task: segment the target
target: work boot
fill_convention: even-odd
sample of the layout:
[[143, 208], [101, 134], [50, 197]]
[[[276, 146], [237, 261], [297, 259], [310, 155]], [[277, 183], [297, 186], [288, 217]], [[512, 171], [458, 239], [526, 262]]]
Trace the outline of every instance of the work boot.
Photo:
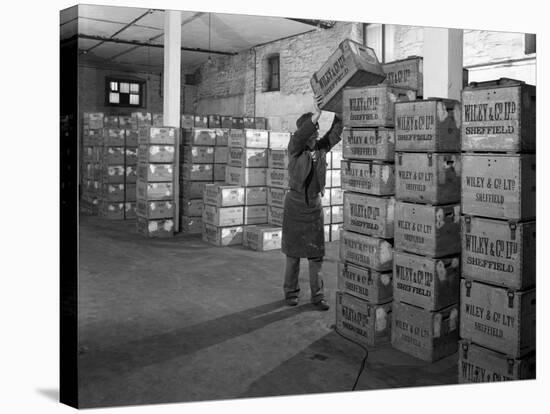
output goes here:
[[323, 299], [318, 302], [314, 303], [314, 304], [318, 309], [322, 311], [326, 311], [330, 309], [330, 307], [327, 302]]
[[290, 297], [292, 298], [288, 298], [285, 300], [287, 305], [290, 306], [294, 306], [298, 305], [298, 298], [294, 297]]

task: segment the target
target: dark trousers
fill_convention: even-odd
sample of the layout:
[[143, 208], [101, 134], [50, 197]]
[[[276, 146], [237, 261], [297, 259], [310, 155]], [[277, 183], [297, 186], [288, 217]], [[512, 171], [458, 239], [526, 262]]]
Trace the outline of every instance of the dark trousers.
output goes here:
[[[300, 259], [286, 255], [286, 262], [284, 286], [285, 299], [298, 297], [300, 292], [299, 281]], [[316, 257], [314, 258], [308, 258], [309, 270], [309, 276], [311, 295], [311, 302], [316, 303], [324, 299], [324, 285], [321, 272], [323, 257]]]

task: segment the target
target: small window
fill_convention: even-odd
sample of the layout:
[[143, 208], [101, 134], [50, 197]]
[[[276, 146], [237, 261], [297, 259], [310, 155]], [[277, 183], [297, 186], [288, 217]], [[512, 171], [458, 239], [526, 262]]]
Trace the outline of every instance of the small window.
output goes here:
[[280, 91], [280, 72], [279, 59], [279, 55], [276, 55], [268, 58], [268, 80], [267, 91]]
[[534, 34], [529, 34], [525, 33], [524, 44], [525, 54], [531, 54], [536, 53], [536, 35]]
[[121, 79], [107, 78], [106, 83], [106, 106], [113, 106], [138, 107], [144, 107], [145, 97], [145, 82], [141, 81]]

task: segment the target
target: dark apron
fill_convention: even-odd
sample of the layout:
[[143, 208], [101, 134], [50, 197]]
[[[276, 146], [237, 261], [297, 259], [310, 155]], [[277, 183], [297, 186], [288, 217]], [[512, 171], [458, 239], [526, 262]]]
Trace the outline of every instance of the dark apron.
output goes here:
[[282, 252], [287, 256], [303, 258], [318, 257], [324, 256], [325, 252], [324, 227], [324, 219], [320, 195], [306, 204], [305, 194], [292, 190], [285, 195], [282, 234]]

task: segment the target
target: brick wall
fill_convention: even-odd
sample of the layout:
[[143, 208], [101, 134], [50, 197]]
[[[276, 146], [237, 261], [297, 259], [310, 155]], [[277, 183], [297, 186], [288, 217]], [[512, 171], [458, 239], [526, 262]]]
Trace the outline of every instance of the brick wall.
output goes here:
[[[203, 113], [215, 113], [242, 116], [259, 116], [268, 117], [270, 129], [282, 131], [295, 131], [295, 121], [302, 113], [311, 111], [313, 96], [309, 81], [312, 75], [334, 51], [340, 42], [348, 37], [362, 43], [362, 24], [338, 22], [332, 29], [316, 30], [294, 37], [273, 42], [241, 53], [235, 56], [212, 56], [212, 65], [205, 64], [196, 73], [200, 81], [197, 90], [197, 109]], [[280, 68], [280, 91], [266, 92], [267, 58], [275, 54], [279, 54]], [[332, 121], [332, 114], [324, 113], [320, 121], [321, 132], [327, 129]]]

